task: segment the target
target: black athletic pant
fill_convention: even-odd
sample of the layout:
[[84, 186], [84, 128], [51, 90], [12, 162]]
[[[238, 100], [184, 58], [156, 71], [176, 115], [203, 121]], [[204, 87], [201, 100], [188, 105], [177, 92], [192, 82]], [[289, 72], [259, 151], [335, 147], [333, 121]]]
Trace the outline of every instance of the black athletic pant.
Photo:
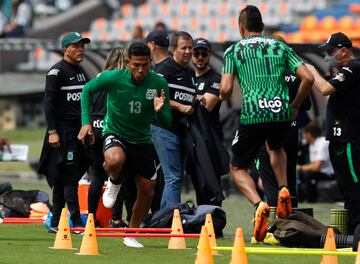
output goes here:
[[106, 172], [104, 171], [103, 164], [104, 161], [103, 148], [102, 129], [96, 128], [94, 127], [93, 129], [95, 137], [95, 143], [90, 146], [90, 151], [92, 162], [91, 171], [90, 176], [91, 174], [91, 181], [88, 194], [88, 212], [93, 214], [96, 218], [96, 213], [98, 206], [99, 201], [102, 194], [102, 190], [105, 182], [107, 178]]
[[356, 227], [360, 222], [360, 152], [360, 143], [342, 143], [330, 141], [329, 148], [330, 159], [334, 170], [335, 178], [338, 180], [339, 188], [344, 197], [345, 207], [348, 213], [348, 231], [350, 235], [353, 234]]
[[56, 179], [53, 188], [53, 202], [51, 226], [56, 227], [58, 226], [62, 209], [64, 208], [66, 202], [73, 224], [76, 226], [82, 226], [82, 222], [80, 218], [80, 212], [78, 200], [78, 182], [81, 178], [79, 167], [79, 158], [86, 152], [80, 141], [77, 140], [77, 130], [69, 131], [68, 129], [65, 134], [66, 136], [66, 148], [64, 161], [58, 166], [59, 171], [58, 174], [58, 179]]

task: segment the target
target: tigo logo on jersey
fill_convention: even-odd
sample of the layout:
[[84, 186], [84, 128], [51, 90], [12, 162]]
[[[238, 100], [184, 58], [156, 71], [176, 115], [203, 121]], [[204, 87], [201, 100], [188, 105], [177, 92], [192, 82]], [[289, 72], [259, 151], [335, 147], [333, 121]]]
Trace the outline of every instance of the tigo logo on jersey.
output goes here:
[[258, 100], [259, 106], [262, 109], [269, 109], [273, 112], [275, 113], [279, 113], [283, 104], [280, 98], [281, 97], [276, 96], [271, 100], [267, 100], [266, 98], [260, 99]]
[[146, 95], [146, 99], [151, 100], [154, 98], [155, 89], [147, 89]]

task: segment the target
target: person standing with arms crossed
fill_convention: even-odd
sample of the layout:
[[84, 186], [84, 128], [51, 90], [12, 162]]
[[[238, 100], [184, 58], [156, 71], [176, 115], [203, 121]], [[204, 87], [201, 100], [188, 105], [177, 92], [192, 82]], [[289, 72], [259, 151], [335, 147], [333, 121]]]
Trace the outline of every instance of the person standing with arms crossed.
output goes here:
[[[269, 214], [269, 206], [261, 200], [254, 182], [248, 172], [248, 165], [255, 159], [256, 155], [264, 143], [267, 142], [272, 167], [277, 179], [280, 189], [278, 197], [278, 204], [277, 215], [282, 218], [286, 218], [292, 211], [290, 198], [290, 194], [287, 188], [286, 164], [287, 160], [286, 155], [282, 147], [291, 124], [298, 114], [300, 106], [309, 92], [313, 82], [313, 77], [299, 57], [285, 44], [275, 39], [262, 36], [264, 27], [261, 14], [257, 7], [248, 4], [239, 14], [239, 25], [240, 33], [243, 39], [229, 47], [225, 52], [222, 73], [220, 96], [221, 100], [227, 100], [231, 95], [236, 74], [238, 76], [244, 102], [240, 118], [240, 125], [233, 141], [230, 171], [237, 185], [250, 202], [255, 206], [254, 236], [257, 241], [261, 241], [265, 238], [267, 231], [267, 218]], [[289, 96], [284, 77], [287, 68], [296, 73], [301, 80], [299, 89], [292, 103], [289, 103]]]
[[352, 42], [345, 34], [338, 32], [333, 34], [328, 38], [327, 42], [319, 48], [326, 52], [325, 60], [331, 68], [336, 67], [338, 71], [335, 76], [326, 81], [313, 66], [308, 65], [315, 78], [315, 87], [320, 91], [323, 96], [330, 96], [328, 101], [326, 115], [327, 128], [326, 139], [330, 141], [329, 146], [329, 152], [330, 158], [339, 187], [344, 197], [345, 207], [348, 212], [348, 229], [349, 235], [354, 234], [353, 250], [357, 250], [358, 244], [360, 237], [360, 185], [359, 181], [360, 173], [360, 70], [360, 59], [355, 57], [352, 48]]
[[78, 32], [69, 32], [63, 38], [61, 43], [64, 53], [64, 58], [53, 66], [51, 67], [46, 76], [46, 80], [44, 104], [44, 109], [48, 127], [40, 159], [38, 172], [45, 175], [49, 184], [53, 192], [53, 205], [50, 232], [57, 232], [57, 228], [59, 223], [62, 208], [67, 204], [74, 226], [83, 226], [80, 216], [78, 197], [78, 182], [89, 167], [90, 163], [88, 155], [80, 141], [77, 140], [77, 135], [81, 127], [81, 108], [80, 101], [82, 90], [88, 79], [84, 70], [80, 65], [84, 58], [85, 50], [85, 44], [90, 42], [90, 39], [84, 38]]
[[[84, 88], [81, 102], [82, 108], [82, 127], [78, 135], [78, 139], [84, 142], [88, 135], [90, 139], [90, 144], [93, 144], [95, 139], [90, 121], [90, 107], [92, 94], [101, 90], [107, 90], [107, 110], [103, 126], [103, 135], [104, 167], [109, 177], [106, 189], [103, 195], [103, 203], [105, 207], [110, 208], [114, 205], [121, 186], [121, 175], [126, 173], [130, 176], [134, 177], [137, 189], [137, 198], [133, 208], [133, 213], [128, 227], [139, 227], [149, 210], [154, 193], [157, 173], [155, 150], [151, 140], [150, 125], [155, 113], [161, 126], [168, 127], [171, 123], [171, 115], [167, 83], [165, 79], [150, 71], [150, 51], [146, 44], [135, 42], [128, 49], [129, 62], [126, 69], [119, 70], [105, 71], [89, 82]], [[136, 239], [126, 237], [123, 241], [126, 246], [133, 247], [144, 247]]]

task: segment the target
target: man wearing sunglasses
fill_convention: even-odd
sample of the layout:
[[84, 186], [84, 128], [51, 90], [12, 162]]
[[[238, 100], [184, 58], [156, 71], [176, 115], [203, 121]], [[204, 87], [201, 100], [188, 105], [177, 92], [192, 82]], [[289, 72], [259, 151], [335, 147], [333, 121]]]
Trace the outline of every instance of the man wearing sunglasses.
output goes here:
[[354, 234], [354, 238], [353, 249], [357, 250], [358, 243], [360, 236], [360, 185], [359, 181], [360, 173], [360, 127], [359, 123], [360, 117], [360, 59], [354, 57], [352, 49], [352, 41], [344, 34], [340, 32], [332, 34], [328, 39], [327, 42], [319, 48], [326, 52], [325, 61], [332, 67], [336, 67], [339, 72], [327, 82], [312, 65], [307, 65], [315, 78], [314, 86], [325, 96], [330, 96], [328, 101], [326, 114], [327, 126], [327, 131], [326, 138], [330, 141], [329, 148], [330, 159], [334, 169], [334, 173], [344, 197], [345, 203], [345, 207], [348, 211], [348, 222], [349, 234]]
[[223, 137], [223, 133], [221, 125], [219, 119], [220, 118], [219, 113], [221, 102], [219, 99], [221, 75], [216, 72], [211, 68], [209, 64], [211, 55], [211, 46], [208, 40], [202, 38], [198, 38], [194, 40], [192, 62], [195, 67], [196, 83], [196, 93], [197, 97], [205, 96], [206, 103], [205, 107], [210, 114], [210, 119], [211, 125], [215, 128], [216, 132], [220, 139], [224, 138]]

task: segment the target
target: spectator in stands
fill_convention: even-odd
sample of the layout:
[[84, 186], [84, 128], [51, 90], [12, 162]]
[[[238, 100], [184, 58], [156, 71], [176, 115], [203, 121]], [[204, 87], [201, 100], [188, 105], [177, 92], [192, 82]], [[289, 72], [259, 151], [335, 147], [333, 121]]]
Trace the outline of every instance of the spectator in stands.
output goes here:
[[154, 30], [161, 30], [167, 32], [168, 32], [168, 29], [165, 23], [161, 21], [157, 21], [159, 22], [156, 22], [154, 26]]
[[32, 12], [31, 5], [24, 0], [13, 0], [12, 13], [12, 15], [9, 24], [6, 25], [0, 37], [20, 37], [24, 36], [27, 30], [30, 25], [32, 18]]
[[[208, 132], [210, 132], [206, 138], [207, 149], [201, 149], [204, 156], [213, 146], [217, 146], [222, 149], [223, 134], [222, 127], [220, 123], [220, 116], [219, 112], [221, 104], [219, 99], [221, 75], [214, 71], [209, 64], [212, 51], [210, 43], [207, 39], [201, 38], [196, 38], [193, 43], [193, 51], [192, 62], [195, 67], [196, 85], [196, 97], [200, 100], [205, 100], [207, 104], [196, 104], [194, 108], [200, 108], [191, 120], [190, 125], [196, 126], [202, 119], [208, 126]], [[195, 157], [198, 155], [189, 155], [187, 159], [187, 171], [191, 176], [196, 192], [197, 204], [211, 204], [220, 206], [223, 198], [220, 177], [224, 174], [228, 173], [228, 165], [229, 161], [227, 157], [222, 167], [222, 160], [218, 153], [227, 153], [224, 148], [223, 152], [215, 148], [212, 154], [208, 153], [211, 160], [211, 164], [205, 164], [206, 168], [213, 171], [204, 172], [205, 179], [202, 179], [201, 172], [197, 169], [197, 165], [201, 159]], [[209, 191], [210, 176], [214, 176], [213, 183], [211, 187], [215, 192]], [[193, 153], [193, 144], [189, 144], [192, 146], [190, 152]], [[206, 137], [203, 132], [201, 137]]]
[[[104, 159], [102, 148], [103, 148], [102, 131], [103, 124], [107, 109], [106, 104], [106, 91], [101, 91], [94, 94], [92, 108], [92, 125], [95, 137], [95, 143], [90, 146], [90, 150], [92, 161], [91, 183], [89, 188], [88, 199], [88, 212], [93, 214], [95, 218], [100, 196], [101, 196], [104, 182], [108, 179], [103, 167]], [[125, 68], [128, 60], [127, 53], [123, 48], [117, 47], [110, 51], [105, 61], [104, 70], [112, 70]], [[124, 227], [124, 224], [122, 220], [122, 214], [123, 200], [129, 199], [131, 195], [127, 195], [127, 197], [123, 197], [124, 192], [120, 192], [116, 204], [113, 208], [113, 216], [110, 223], [111, 227]], [[134, 191], [128, 193], [132, 194], [132, 198], [136, 192], [136, 186]], [[132, 205], [129, 213], [131, 218], [131, 213]], [[124, 188], [126, 184], [121, 187]], [[136, 197], [132, 199], [135, 201]]]
[[321, 135], [321, 130], [316, 123], [312, 122], [302, 129], [302, 133], [303, 137], [309, 145], [309, 157], [310, 163], [301, 165], [297, 165], [297, 170], [300, 174], [300, 178], [305, 182], [306, 188], [306, 198], [308, 202], [316, 202], [318, 196], [317, 191], [317, 182], [321, 180], [329, 180], [334, 179], [334, 172], [330, 160], [328, 148], [330, 143]]
[[[286, 169], [287, 156], [282, 147], [287, 135], [292, 120], [296, 118], [302, 103], [307, 96], [313, 82], [313, 78], [301, 59], [296, 55], [292, 49], [282, 42], [262, 35], [264, 27], [261, 14], [258, 8], [248, 4], [239, 14], [239, 23], [240, 33], [243, 39], [229, 47], [225, 52], [221, 83], [221, 100], [227, 100], [231, 95], [236, 74], [242, 91], [244, 102], [240, 117], [240, 125], [233, 142], [230, 170], [235, 182], [246, 197], [255, 207], [254, 237], [257, 241], [261, 241], [265, 238], [267, 231], [267, 218], [269, 214], [269, 206], [261, 200], [254, 182], [248, 173], [248, 165], [255, 159], [256, 155], [265, 142], [268, 146], [271, 164], [274, 172], [277, 177], [280, 188], [278, 199], [277, 216], [284, 219], [292, 211], [290, 198], [290, 194], [287, 188]], [[290, 105], [288, 91], [284, 81], [284, 73], [288, 69], [295, 73], [301, 80], [298, 92]]]
[[9, 152], [11, 152], [10, 141], [8, 138], [1, 136], [0, 137], [0, 150], [2, 151], [4, 148], [5, 147], [7, 148]]
[[338, 182], [340, 189], [344, 196], [345, 206], [348, 212], [348, 228], [349, 234], [355, 233], [353, 248], [357, 249], [358, 243], [360, 236], [360, 187], [359, 183], [360, 167], [360, 83], [360, 59], [355, 57], [352, 48], [352, 41], [344, 34], [340, 32], [332, 34], [328, 39], [327, 42], [319, 48], [326, 52], [325, 60], [329, 65], [329, 67], [336, 67], [338, 71], [335, 76], [327, 81], [322, 77], [314, 67], [309, 65], [309, 67], [315, 77], [315, 87], [325, 96], [330, 96], [328, 101], [326, 117], [327, 125], [326, 139], [330, 141], [329, 146], [330, 159], [333, 167], [335, 176]]
[[155, 120], [152, 126], [152, 137], [161, 165], [164, 175], [165, 184], [160, 208], [164, 208], [171, 204], [181, 202], [181, 190], [183, 178], [183, 164], [184, 160], [183, 149], [183, 142], [186, 131], [186, 122], [187, 116], [191, 115], [194, 111], [192, 105], [195, 99], [195, 77], [194, 72], [190, 67], [193, 50], [193, 40], [190, 34], [183, 31], [179, 31], [174, 34], [171, 40], [171, 48], [173, 53], [172, 57], [161, 62], [155, 71], [167, 80], [169, 89], [172, 120], [171, 127], [167, 129], [160, 126], [160, 124]]
[[136, 26], [135, 26], [133, 30], [132, 36], [132, 40], [133, 42], [142, 41], [144, 37], [143, 29], [142, 26], [138, 26], [140, 25]]
[[78, 200], [78, 182], [89, 167], [90, 163], [88, 153], [85, 149], [83, 144], [77, 139], [77, 135], [81, 127], [81, 108], [80, 101], [82, 90], [88, 79], [84, 70], [80, 65], [84, 58], [85, 48], [85, 44], [89, 43], [90, 39], [82, 37], [80, 33], [74, 32], [69, 32], [62, 39], [61, 45], [64, 52], [64, 58], [50, 68], [46, 75], [46, 79], [44, 103], [44, 108], [47, 125], [47, 131], [40, 159], [38, 173], [46, 176], [53, 193], [53, 203], [51, 225], [50, 232], [57, 232], [57, 228], [59, 223], [61, 212], [66, 203], [71, 215], [71, 219], [75, 226], [82, 226]]
[[[129, 227], [139, 227], [149, 210], [154, 193], [154, 187], [156, 183], [156, 156], [154, 147], [151, 141], [150, 125], [155, 113], [160, 124], [167, 128], [171, 123], [171, 116], [168, 89], [166, 81], [155, 73], [150, 70], [150, 50], [144, 43], [136, 42], [131, 44], [128, 50], [129, 61], [126, 69], [111, 71], [105, 71], [85, 85], [81, 99], [82, 111], [82, 121], [83, 125], [79, 133], [78, 138], [83, 141], [90, 135], [90, 143], [94, 143], [94, 137], [90, 120], [90, 106], [92, 94], [101, 90], [107, 90], [107, 112], [104, 119], [103, 130], [104, 168], [109, 177], [106, 189], [103, 195], [103, 203], [105, 207], [110, 208], [114, 205], [119, 192], [122, 175], [127, 174], [135, 179], [137, 190], [137, 198], [134, 205]], [[133, 238], [126, 237], [123, 241], [126, 246], [133, 247], [144, 247]]]

